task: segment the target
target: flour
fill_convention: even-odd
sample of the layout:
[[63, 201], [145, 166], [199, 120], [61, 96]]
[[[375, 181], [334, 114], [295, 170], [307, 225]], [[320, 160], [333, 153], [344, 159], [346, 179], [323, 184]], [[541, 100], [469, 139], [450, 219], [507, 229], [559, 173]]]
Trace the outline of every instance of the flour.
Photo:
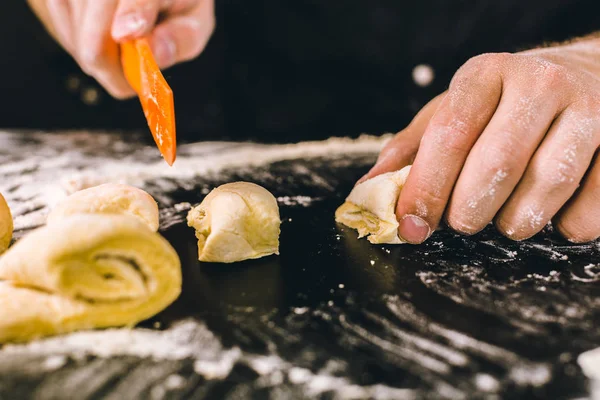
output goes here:
[[[9, 363], [16, 358], [21, 359], [28, 357], [46, 357], [41, 367], [46, 371], [57, 370], [66, 364], [69, 359], [81, 360], [88, 356], [107, 358], [127, 356], [150, 359], [156, 361], [193, 360], [193, 371], [207, 380], [219, 380], [227, 378], [236, 365], [242, 364], [250, 368], [258, 374], [261, 386], [277, 386], [285, 381], [302, 386], [309, 397], [328, 392], [337, 393], [335, 398], [346, 399], [356, 399], [369, 398], [378, 399], [417, 398], [412, 390], [395, 388], [384, 385], [360, 386], [345, 378], [334, 376], [334, 372], [327, 368], [314, 372], [308, 369], [296, 367], [276, 355], [260, 355], [242, 351], [239, 347], [224, 348], [220, 340], [203, 323], [192, 320], [184, 320], [163, 331], [158, 331], [141, 328], [129, 329], [109, 329], [101, 331], [85, 331], [34, 341], [27, 344], [17, 344], [5, 345], [0, 351], [0, 363]], [[186, 379], [178, 374], [171, 374], [159, 385], [152, 389], [151, 398], [156, 399], [163, 398], [167, 392], [185, 387]], [[301, 315], [309, 309], [297, 309]]]
[[47, 371], [52, 371], [57, 370], [63, 367], [68, 361], [67, 357], [63, 355], [54, 355], [45, 359], [43, 363], [43, 368]]
[[[140, 328], [130, 329], [111, 329], [95, 331], [82, 331], [35, 341], [23, 345], [17, 344], [5, 345], [0, 351], [0, 358], [15, 355], [25, 355], [29, 354], [53, 356], [60, 355], [81, 359], [85, 356], [94, 356], [102, 358], [108, 358], [118, 356], [132, 356], [157, 360], [179, 360], [189, 358], [198, 358], [209, 359], [220, 353], [222, 349], [220, 342], [204, 324], [188, 320], [177, 323], [170, 329], [163, 331], [158, 331]], [[204, 344], [198, 347], [200, 341]]]
[[537, 243], [522, 243], [522, 246], [527, 247], [533, 248], [541, 251], [549, 255], [552, 260], [568, 260], [568, 256], [553, 249], [549, 246]]
[[309, 207], [314, 201], [318, 199], [307, 196], [284, 196], [280, 197], [277, 197], [277, 201], [282, 204], [288, 206], [296, 206], [298, 205], [304, 207]]
[[590, 380], [591, 400], [596, 400], [600, 399], [600, 347], [583, 353], [578, 356], [577, 361], [586, 377]]
[[[173, 167], [168, 167], [163, 160], [157, 157], [156, 149], [150, 146], [140, 149], [133, 145], [122, 142], [113, 135], [76, 133], [62, 135], [52, 134], [33, 135], [32, 139], [39, 143], [31, 146], [18, 142], [18, 134], [2, 133], [0, 137], [0, 148], [23, 148], [29, 153], [26, 161], [11, 161], [10, 154], [0, 155], [0, 189], [14, 213], [15, 230], [27, 229], [44, 224], [48, 210], [74, 191], [109, 182], [130, 184], [145, 189], [149, 181], [158, 188], [172, 190], [177, 188], [181, 181], [198, 176], [214, 175], [225, 169], [232, 168], [242, 169], [284, 160], [326, 156], [333, 154], [354, 154], [377, 153], [391, 136], [362, 136], [358, 139], [340, 138], [286, 145], [268, 145], [245, 143], [202, 142], [180, 146], [178, 158]], [[301, 205], [306, 204], [307, 199], [300, 197], [289, 200]], [[76, 141], [79, 151], [65, 151]], [[330, 185], [320, 177], [313, 177], [325, 186]]]

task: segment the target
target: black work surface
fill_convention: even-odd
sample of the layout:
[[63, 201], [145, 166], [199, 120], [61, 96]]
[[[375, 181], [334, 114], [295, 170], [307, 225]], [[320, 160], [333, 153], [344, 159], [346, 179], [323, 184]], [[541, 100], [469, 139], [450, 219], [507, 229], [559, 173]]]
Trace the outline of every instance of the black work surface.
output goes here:
[[[174, 322], [190, 317], [204, 324], [220, 342], [220, 352], [239, 347], [242, 355], [274, 357], [279, 361], [269, 368], [259, 368], [239, 357], [217, 377], [196, 373], [193, 359], [163, 361], [129, 356], [69, 358], [64, 366], [51, 372], [36, 367], [48, 356], [18, 358], [0, 355], [0, 398], [11, 398], [165, 398], [174, 399], [309, 398], [574, 398], [586, 395], [586, 382], [576, 362], [577, 354], [600, 345], [600, 245], [569, 245], [549, 229], [523, 244], [510, 242], [490, 228], [470, 238], [445, 231], [437, 232], [425, 245], [372, 245], [356, 238], [356, 232], [336, 224], [332, 215], [357, 180], [375, 159], [375, 154], [333, 155], [327, 157], [287, 160], [248, 169], [223, 171], [217, 178], [197, 177], [182, 183], [173, 178], [168, 184], [150, 179], [145, 188], [157, 198], [168, 218], [160, 230], [181, 255], [184, 280], [182, 296], [171, 306], [142, 327], [168, 329]], [[192, 229], [185, 225], [186, 210], [167, 209], [170, 204], [201, 201], [207, 188], [239, 179], [261, 184], [277, 197], [290, 196], [291, 201], [279, 201], [282, 224], [280, 255], [229, 265], [208, 264], [197, 261], [197, 248]], [[185, 379], [174, 387], [164, 387], [165, 378], [176, 373]], [[200, 347], [207, 345], [202, 337], [190, 337]], [[310, 201], [293, 202], [294, 196], [308, 196]]]

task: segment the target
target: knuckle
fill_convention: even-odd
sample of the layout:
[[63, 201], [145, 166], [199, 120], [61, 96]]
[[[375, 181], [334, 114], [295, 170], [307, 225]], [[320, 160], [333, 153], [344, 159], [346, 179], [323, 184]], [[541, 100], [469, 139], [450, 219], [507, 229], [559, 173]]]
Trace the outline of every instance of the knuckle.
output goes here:
[[460, 154], [467, 153], [471, 147], [471, 142], [470, 138], [472, 130], [469, 128], [469, 124], [459, 119], [455, 119], [449, 123], [445, 124], [438, 122], [433, 122], [427, 130], [422, 140], [432, 141], [437, 147], [451, 152]]
[[543, 68], [541, 69], [541, 73], [537, 75], [538, 87], [547, 90], [554, 90], [561, 87], [569, 83], [569, 79], [570, 74], [568, 69], [564, 66], [553, 63], [545, 63]]
[[511, 53], [485, 53], [471, 58], [458, 70], [462, 72], [468, 72], [479, 75], [492, 71], [496, 71], [498, 67], [509, 62], [512, 57]]
[[78, 61], [82, 69], [85, 73], [89, 75], [93, 75], [102, 65], [102, 56], [101, 52], [93, 48], [85, 47], [79, 51]]
[[568, 159], [557, 157], [551, 160], [538, 161], [534, 160], [528, 168], [531, 179], [538, 187], [543, 188], [547, 195], [549, 195], [558, 191], [563, 191], [577, 184], [580, 178], [579, 173], [580, 168], [573, 158]]
[[[429, 185], [422, 185], [417, 189], [414, 197], [419, 200], [416, 202], [422, 206], [416, 208], [422, 208], [427, 210], [442, 209], [444, 208], [447, 200], [441, 193], [441, 189], [434, 180], [434, 183]], [[427, 211], [426, 214], [430, 214]]]
[[[588, 121], [592, 125], [595, 130], [600, 130], [600, 120], [596, 117], [600, 109], [600, 95], [598, 95], [596, 91], [592, 91], [594, 92], [580, 97], [578, 104], [584, 115], [582, 118], [584, 121]], [[590, 116], [594, 116], [591, 119]]]
[[492, 177], [492, 179], [502, 180], [508, 176], [512, 176], [520, 170], [519, 162], [522, 157], [521, 153], [521, 149], [516, 142], [513, 135], [507, 135], [506, 140], [492, 145], [487, 149], [484, 150], [485, 159], [482, 169], [482, 175]]
[[107, 90], [112, 97], [119, 100], [124, 100], [129, 98], [133, 96], [131, 94], [129, 91], [122, 89], [108, 89], [107, 87]]

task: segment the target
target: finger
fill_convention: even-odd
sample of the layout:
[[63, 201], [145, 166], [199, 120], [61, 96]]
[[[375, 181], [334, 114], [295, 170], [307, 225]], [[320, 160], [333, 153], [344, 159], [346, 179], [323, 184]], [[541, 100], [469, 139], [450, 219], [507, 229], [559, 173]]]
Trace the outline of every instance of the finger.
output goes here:
[[117, 98], [125, 98], [131, 96], [135, 93], [125, 79], [120, 62], [118, 45], [111, 38], [109, 33], [111, 20], [117, 5], [117, 0], [107, 0], [103, 1], [89, 1], [86, 7], [79, 33], [77, 59], [85, 73], [93, 77], [113, 96]]
[[500, 103], [496, 112], [469, 154], [453, 191], [446, 213], [446, 219], [449, 226], [456, 231], [467, 234], [473, 234], [481, 230], [492, 221], [494, 217], [508, 198], [524, 173], [528, 163], [556, 117], [562, 110], [561, 100], [541, 90], [523, 90], [522, 83], [513, 81], [513, 85], [506, 83]]
[[398, 235], [407, 242], [416, 244], [424, 242], [439, 224], [453, 187], [471, 148], [491, 118], [497, 107], [502, 89], [501, 75], [498, 70], [501, 55], [487, 55], [474, 58], [458, 71], [451, 83], [448, 93], [439, 106], [437, 111], [428, 124], [406, 183], [401, 193], [396, 210], [399, 226]]
[[197, 0], [160, 0], [161, 6], [161, 11], [168, 15], [173, 15], [187, 12], [198, 5], [199, 1]]
[[556, 229], [568, 240], [575, 243], [579, 243], [591, 241], [600, 237], [600, 207], [597, 206], [600, 204], [600, 160], [596, 157], [592, 167], [588, 172], [582, 186], [579, 191], [575, 196], [560, 212], [553, 222]]
[[398, 170], [412, 163], [419, 146], [420, 141], [427, 125], [429, 121], [436, 111], [438, 106], [446, 93], [436, 97], [423, 107], [407, 127], [392, 138], [381, 151], [375, 164], [368, 173], [363, 176], [357, 183], [357, 184], [381, 174]]
[[115, 41], [120, 42], [138, 37], [148, 34], [154, 26], [158, 16], [161, 5], [165, 0], [148, 0], [144, 1], [136, 0], [120, 0], [116, 9], [112, 23], [111, 30], [111, 36]]
[[595, 115], [591, 111], [584, 113], [565, 111], [554, 123], [530, 162], [521, 181], [498, 215], [496, 225], [503, 234], [514, 240], [524, 240], [539, 232], [550, 220], [574, 193], [591, 162], [599, 140], [600, 123], [593, 118], [587, 118], [586, 115]]
[[49, 15], [52, 21], [51, 30], [56, 39], [69, 54], [73, 54], [74, 50], [73, 34], [70, 3], [66, 0], [48, 0], [47, 9]]
[[209, 40], [215, 26], [214, 5], [212, 0], [203, 0], [186, 13], [176, 15], [169, 17], [159, 24], [152, 33], [151, 40], [152, 49], [158, 65], [162, 68], [167, 68], [177, 63], [190, 60], [196, 57], [202, 52]]

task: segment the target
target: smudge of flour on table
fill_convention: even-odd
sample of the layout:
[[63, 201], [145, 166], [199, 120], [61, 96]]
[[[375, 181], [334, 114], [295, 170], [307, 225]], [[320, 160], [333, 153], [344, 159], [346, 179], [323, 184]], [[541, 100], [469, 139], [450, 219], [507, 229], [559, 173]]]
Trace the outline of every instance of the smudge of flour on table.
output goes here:
[[159, 210], [160, 229], [166, 229], [172, 226], [186, 221], [187, 213], [192, 207], [192, 204], [188, 202], [183, 202], [172, 205], [172, 207], [164, 207]]
[[281, 204], [288, 206], [294, 206], [298, 205], [304, 207], [308, 207], [315, 201], [320, 200], [320, 198], [315, 198], [308, 196], [303, 196], [300, 195], [296, 196], [283, 196], [277, 197], [277, 201]]
[[[132, 329], [109, 329], [102, 331], [86, 331], [73, 333], [58, 337], [43, 339], [26, 344], [5, 345], [0, 351], [0, 372], [12, 364], [17, 359], [37, 357], [45, 361], [40, 364], [40, 371], [59, 368], [67, 363], [69, 359], [80, 360], [90, 356], [105, 359], [124, 356], [150, 359], [157, 362], [192, 360], [194, 372], [207, 380], [224, 380], [232, 371], [236, 365], [245, 365], [258, 374], [262, 386], [276, 386], [284, 381], [302, 386], [307, 395], [314, 396], [327, 392], [336, 393], [336, 398], [347, 399], [371, 398], [376, 399], [389, 399], [401, 397], [416, 398], [412, 390], [395, 388], [379, 384], [362, 386], [354, 384], [348, 379], [336, 376], [334, 371], [326, 367], [313, 371], [295, 366], [276, 355], [262, 355], [245, 352], [238, 347], [225, 348], [221, 342], [203, 323], [191, 320], [184, 320], [163, 331], [158, 331], [140, 328]], [[161, 385], [153, 389], [157, 396], [168, 390], [180, 388], [186, 384], [185, 379], [179, 375], [169, 374]]]
[[[398, 296], [386, 296], [387, 306], [391, 313], [401, 321], [408, 324], [424, 337], [428, 338], [428, 342], [419, 343], [420, 350], [440, 358], [445, 359], [452, 365], [466, 368], [471, 365], [470, 360], [479, 357], [494, 360], [496, 367], [503, 368], [507, 379], [518, 385], [539, 387], [550, 381], [552, 374], [549, 364], [533, 362], [511, 351], [498, 347], [444, 326], [438, 323], [426, 323], [428, 317], [418, 310], [408, 301]], [[485, 392], [492, 391], [500, 387], [498, 381], [480, 369], [474, 376], [475, 385]], [[398, 330], [397, 324], [387, 323], [386, 327], [392, 331]], [[449, 345], [443, 346], [439, 341], [446, 341]]]
[[[74, 191], [109, 182], [130, 184], [145, 189], [149, 180], [154, 185], [163, 185], [171, 189], [196, 176], [217, 176], [220, 171], [229, 168], [247, 168], [260, 166], [279, 161], [327, 156], [333, 154], [354, 154], [377, 153], [392, 136], [362, 136], [358, 139], [332, 138], [327, 140], [284, 145], [268, 145], [248, 143], [203, 142], [179, 146], [179, 156], [173, 167], [166, 167], [162, 159], [157, 160], [155, 148], [149, 146], [140, 150], [123, 142], [113, 135], [84, 133], [60, 134], [40, 134], [34, 136], [35, 144], [21, 143], [17, 133], [0, 133], [0, 155], [0, 190], [13, 210], [16, 230], [27, 229], [44, 224], [48, 210]], [[28, 159], [11, 162], [13, 157], [8, 150], [16, 146], [29, 153]], [[82, 150], [76, 151], [68, 150], [76, 141]], [[313, 179], [321, 180], [324, 185], [329, 185], [321, 176]]]
[[577, 361], [584, 374], [590, 381], [590, 387], [591, 395], [590, 399], [595, 400], [600, 399], [600, 347], [587, 351], [578, 356]]

